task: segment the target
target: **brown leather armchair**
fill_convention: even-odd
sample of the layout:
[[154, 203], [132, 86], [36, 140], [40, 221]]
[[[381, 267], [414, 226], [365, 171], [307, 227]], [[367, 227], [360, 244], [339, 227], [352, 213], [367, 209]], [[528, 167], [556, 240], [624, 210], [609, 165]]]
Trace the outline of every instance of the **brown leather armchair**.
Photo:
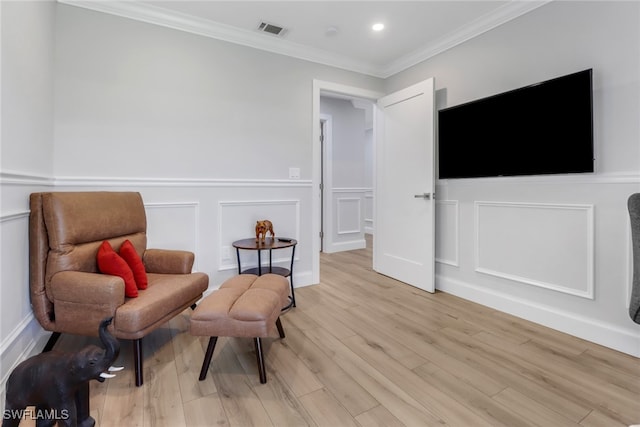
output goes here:
[[[136, 385], [140, 386], [143, 380], [141, 339], [188, 307], [193, 307], [208, 287], [209, 278], [205, 273], [191, 273], [194, 257], [192, 252], [147, 249], [146, 216], [141, 194], [134, 192], [51, 192], [30, 194], [30, 295], [34, 315], [45, 330], [54, 332], [46, 348], [50, 349], [61, 333], [96, 336], [100, 320], [113, 316], [112, 333], [117, 338], [133, 340]], [[143, 261], [148, 277], [148, 289], [138, 291], [139, 297], [125, 298], [123, 278], [99, 273], [96, 257], [101, 241], [108, 240], [116, 251], [126, 239], [131, 241]]]

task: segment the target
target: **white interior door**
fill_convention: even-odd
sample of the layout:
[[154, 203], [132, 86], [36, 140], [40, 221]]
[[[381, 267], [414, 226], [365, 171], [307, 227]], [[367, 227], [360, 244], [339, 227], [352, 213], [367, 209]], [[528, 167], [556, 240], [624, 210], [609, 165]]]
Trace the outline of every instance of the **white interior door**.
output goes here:
[[432, 78], [379, 99], [376, 122], [376, 184], [374, 222], [375, 229], [374, 248], [374, 269], [378, 272], [429, 292], [435, 292], [434, 276], [434, 82]]

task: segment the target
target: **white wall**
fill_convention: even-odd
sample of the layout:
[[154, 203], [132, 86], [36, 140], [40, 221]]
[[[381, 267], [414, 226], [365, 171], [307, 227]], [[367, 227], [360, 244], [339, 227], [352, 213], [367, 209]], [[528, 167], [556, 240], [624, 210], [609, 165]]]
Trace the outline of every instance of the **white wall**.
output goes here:
[[[221, 250], [236, 238], [251, 234], [252, 215], [272, 217], [278, 230], [300, 239], [296, 265], [297, 284], [310, 280], [311, 256], [312, 79], [317, 79], [388, 92], [435, 75], [441, 108], [588, 67], [595, 68], [595, 127], [599, 172], [594, 176], [451, 181], [438, 183], [438, 286], [442, 289], [638, 355], [638, 328], [626, 316], [631, 272], [629, 234], [625, 202], [629, 193], [640, 190], [639, 74], [640, 30], [638, 3], [554, 2], [385, 81], [129, 20], [50, 2], [0, 2], [2, 28], [0, 206], [1, 259], [0, 292], [0, 381], [4, 382], [15, 363], [37, 350], [41, 330], [31, 313], [28, 298], [28, 193], [41, 190], [112, 189], [142, 191], [150, 221], [150, 245], [195, 249], [198, 270], [211, 274], [212, 288], [234, 272], [234, 260], [224, 259]], [[483, 234], [499, 222], [509, 226], [570, 225], [572, 234], [552, 236], [554, 244], [568, 253], [580, 248], [586, 257], [560, 257], [556, 266], [539, 265], [517, 257], [509, 266], [495, 263], [502, 250]], [[537, 281], [580, 290], [591, 270], [594, 274], [593, 300], [524, 282]], [[518, 269], [502, 272], [522, 276], [523, 282], [476, 271], [476, 245], [481, 249], [479, 260], [484, 271]], [[546, 243], [529, 235], [522, 237], [532, 244], [534, 261]], [[288, 167], [301, 167], [302, 180], [288, 180]], [[563, 276], [565, 259], [571, 264], [573, 274]], [[593, 235], [593, 252], [588, 247]]]
[[365, 87], [381, 87], [381, 80], [217, 40], [65, 5], [58, 5], [55, 117], [55, 172], [57, 176], [258, 179], [288, 179], [289, 166], [300, 167], [302, 180], [311, 179], [311, 86], [313, 77]]
[[356, 108], [350, 100], [327, 97], [321, 97], [320, 112], [331, 117], [330, 135], [325, 138], [326, 153], [325, 158], [326, 171], [324, 185], [325, 203], [324, 226], [324, 242], [323, 251], [330, 253], [339, 251], [359, 249], [367, 246], [364, 237], [368, 198], [366, 196], [372, 192], [371, 178], [367, 174], [371, 172], [371, 158], [367, 156], [366, 110], [360, 108]]
[[631, 278], [630, 238], [625, 199], [640, 189], [640, 2], [553, 2], [387, 79], [385, 88], [389, 92], [432, 76], [436, 78], [437, 104], [442, 108], [588, 68], [594, 69], [594, 124], [597, 172], [592, 175], [445, 180], [437, 184], [437, 288], [635, 355], [640, 355], [640, 328], [629, 319], [627, 312]]
[[53, 165], [53, 51], [55, 2], [0, 2], [1, 28], [1, 104], [0, 175], [0, 264], [0, 404], [4, 405], [4, 384], [7, 377], [17, 363], [41, 348], [35, 348], [42, 330], [32, 316], [28, 290], [28, 193], [50, 187]]
[[[312, 81], [316, 78], [365, 87], [381, 88], [381, 80], [217, 40], [66, 5], [57, 5], [55, 80], [55, 138], [54, 171], [59, 188], [120, 188], [141, 190], [145, 201], [169, 207], [176, 204], [196, 206], [188, 234], [183, 245], [194, 246], [199, 269], [209, 274], [214, 286], [234, 272], [235, 257], [228, 258], [225, 252], [234, 240], [252, 236], [256, 219], [271, 219], [276, 235], [297, 238], [296, 284], [310, 284], [312, 265], [311, 205], [312, 135], [311, 121]], [[288, 179], [289, 167], [301, 168], [301, 180]], [[166, 226], [180, 220], [169, 215], [164, 219]]]
[[[55, 2], [0, 2], [2, 17], [2, 155], [0, 174], [2, 195], [2, 273], [0, 285], [0, 358], [0, 388], [14, 364], [41, 348], [42, 331], [30, 311], [28, 285], [28, 194], [41, 190], [72, 191], [110, 190], [142, 192], [149, 222], [149, 246], [187, 249], [196, 252], [195, 269], [210, 274], [210, 291], [236, 272], [235, 251], [227, 258], [225, 252], [234, 240], [252, 236], [256, 219], [271, 218], [277, 235], [298, 238], [294, 276], [296, 286], [310, 285], [312, 265], [312, 87], [314, 78], [380, 91], [383, 80], [123, 18], [56, 3]], [[274, 263], [287, 265], [291, 252], [274, 253]], [[288, 179], [289, 166], [301, 168], [301, 179]], [[255, 257], [245, 253], [243, 266], [256, 262]]]

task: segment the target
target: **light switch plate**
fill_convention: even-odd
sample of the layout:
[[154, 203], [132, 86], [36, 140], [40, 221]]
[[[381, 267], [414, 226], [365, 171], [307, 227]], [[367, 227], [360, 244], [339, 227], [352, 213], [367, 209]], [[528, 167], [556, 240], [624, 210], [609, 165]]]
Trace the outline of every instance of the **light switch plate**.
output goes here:
[[300, 179], [300, 168], [292, 167], [290, 167], [289, 170], [289, 179]]

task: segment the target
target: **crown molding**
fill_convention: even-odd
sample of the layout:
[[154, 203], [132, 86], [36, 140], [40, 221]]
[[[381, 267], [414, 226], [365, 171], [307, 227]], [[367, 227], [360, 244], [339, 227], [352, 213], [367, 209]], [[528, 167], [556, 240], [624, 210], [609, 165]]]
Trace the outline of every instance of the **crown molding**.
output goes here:
[[69, 5], [118, 16], [186, 32], [270, 52], [360, 73], [377, 77], [384, 77], [379, 74], [379, 68], [363, 61], [358, 61], [336, 54], [253, 31], [241, 29], [212, 21], [173, 11], [157, 6], [146, 4], [141, 4], [135, 1], [103, 1], [81, 0], [56, 0], [62, 4]]
[[512, 1], [441, 38], [429, 44], [418, 50], [404, 56], [389, 64], [380, 71], [384, 78], [389, 77], [421, 62], [467, 41], [551, 2], [552, 0], [542, 0], [538, 1]]
[[182, 31], [287, 56], [380, 78], [386, 78], [428, 59], [548, 3], [553, 0], [527, 1], [512, 1], [490, 13], [440, 39], [389, 64], [381, 66], [362, 61], [354, 60], [344, 55], [336, 54], [253, 31], [241, 29], [212, 21], [169, 10], [158, 6], [131, 1], [57, 0], [61, 4], [79, 7]]

